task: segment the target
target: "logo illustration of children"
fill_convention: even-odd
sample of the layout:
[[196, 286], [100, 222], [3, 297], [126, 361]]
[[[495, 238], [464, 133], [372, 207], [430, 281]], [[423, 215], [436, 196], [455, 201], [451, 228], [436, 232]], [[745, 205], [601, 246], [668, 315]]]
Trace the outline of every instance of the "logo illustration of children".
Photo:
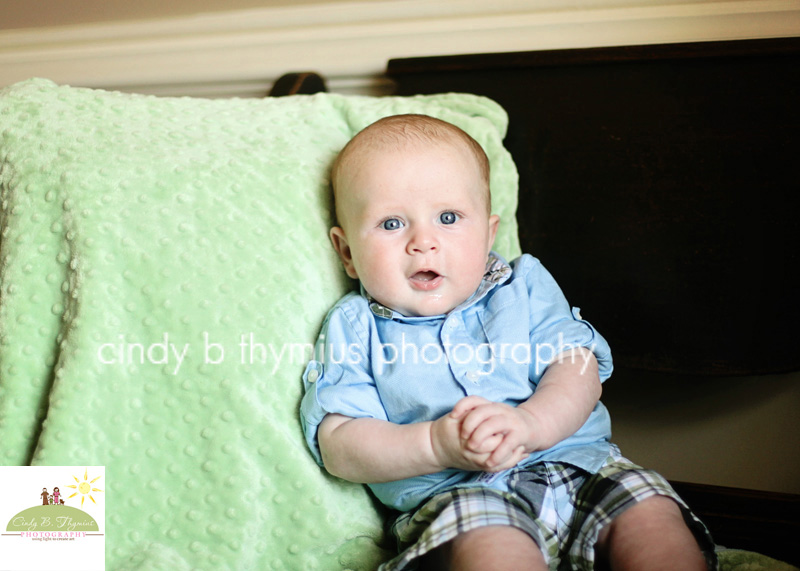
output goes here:
[[43, 502], [42, 506], [43, 505], [48, 505], [48, 499], [49, 495], [46, 488], [43, 488], [41, 495]]
[[53, 495], [52, 493], [53, 499], [53, 504], [55, 505], [59, 505], [59, 500], [60, 492], [58, 487], [53, 488]]

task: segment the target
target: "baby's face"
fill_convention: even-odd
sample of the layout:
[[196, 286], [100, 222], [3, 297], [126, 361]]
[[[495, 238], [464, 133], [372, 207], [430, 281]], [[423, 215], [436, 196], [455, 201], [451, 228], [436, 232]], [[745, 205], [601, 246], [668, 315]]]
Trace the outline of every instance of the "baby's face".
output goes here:
[[337, 184], [337, 211], [342, 226], [331, 229], [331, 238], [350, 276], [359, 279], [367, 292], [378, 302], [408, 316], [428, 316], [446, 313], [470, 297], [480, 283], [499, 220], [496, 215], [489, 216], [486, 202], [488, 198], [475, 158], [466, 148], [451, 144], [420, 144], [391, 152], [365, 151], [349, 158]]

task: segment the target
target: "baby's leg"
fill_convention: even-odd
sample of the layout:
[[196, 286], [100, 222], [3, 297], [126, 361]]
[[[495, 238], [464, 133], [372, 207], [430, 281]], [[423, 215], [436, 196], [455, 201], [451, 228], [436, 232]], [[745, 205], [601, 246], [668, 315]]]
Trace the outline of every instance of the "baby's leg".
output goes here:
[[686, 525], [678, 505], [670, 498], [663, 496], [653, 496], [635, 505], [617, 517], [600, 532], [597, 547], [599, 558], [607, 562], [613, 570], [646, 569], [655, 571], [662, 570], [675, 570], [686, 571], [707, 569], [706, 562], [695, 537]]
[[491, 571], [548, 570], [544, 558], [538, 546], [526, 532], [511, 526], [484, 526], [464, 533], [427, 555], [420, 569], [426, 570]]

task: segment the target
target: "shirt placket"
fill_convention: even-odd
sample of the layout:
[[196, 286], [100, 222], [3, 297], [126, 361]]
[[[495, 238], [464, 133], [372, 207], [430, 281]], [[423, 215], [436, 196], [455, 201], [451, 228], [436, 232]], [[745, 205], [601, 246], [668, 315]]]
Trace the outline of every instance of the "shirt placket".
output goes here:
[[455, 379], [467, 395], [481, 394], [485, 389], [482, 385], [486, 376], [486, 362], [487, 358], [481, 354], [489, 351], [484, 339], [477, 339], [469, 333], [468, 328], [464, 326], [461, 312], [449, 315], [444, 321], [440, 334], [440, 338], [444, 352], [447, 356], [448, 364]]

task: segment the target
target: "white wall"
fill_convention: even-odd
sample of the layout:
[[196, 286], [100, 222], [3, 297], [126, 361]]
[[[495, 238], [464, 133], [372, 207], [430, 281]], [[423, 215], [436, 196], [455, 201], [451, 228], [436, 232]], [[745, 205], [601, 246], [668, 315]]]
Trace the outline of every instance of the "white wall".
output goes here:
[[0, 22], [0, 30], [65, 26], [104, 22], [120, 22], [136, 20], [152, 20], [190, 16], [208, 13], [217, 13], [258, 8], [313, 4], [333, 3], [338, 0], [140, 0], [133, 1], [121, 0], [3, 0]]
[[389, 89], [382, 75], [388, 58], [399, 57], [691, 41], [699, 41], [800, 35], [800, 0], [617, 0], [500, 0], [492, 3], [484, 0], [396, 0], [339, 2], [235, 0], [223, 11], [223, 0], [123, 3], [105, 1], [21, 0], [2, 4], [16, 27], [30, 25], [32, 21], [49, 22], [44, 26], [0, 30], [0, 86], [33, 76], [47, 77], [59, 83], [161, 94], [188, 94], [210, 96], [260, 96], [276, 78], [287, 71], [317, 70], [329, 78], [331, 89], [339, 92], [380, 93]]

